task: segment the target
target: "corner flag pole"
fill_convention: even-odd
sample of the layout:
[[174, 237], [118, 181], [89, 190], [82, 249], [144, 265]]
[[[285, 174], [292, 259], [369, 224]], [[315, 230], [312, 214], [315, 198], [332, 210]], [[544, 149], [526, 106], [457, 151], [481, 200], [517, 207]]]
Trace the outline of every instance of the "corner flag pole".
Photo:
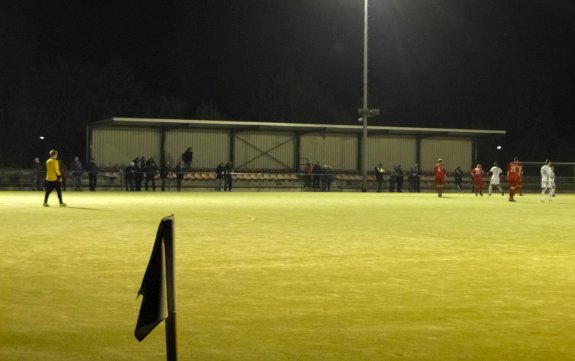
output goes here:
[[170, 221], [170, 226], [167, 227], [165, 239], [170, 240], [165, 243], [166, 251], [166, 282], [168, 316], [165, 321], [166, 333], [166, 339], [167, 361], [177, 361], [177, 348], [176, 325], [176, 311], [175, 288], [175, 252], [174, 215], [163, 218]]
[[165, 320], [167, 361], [177, 361], [175, 290], [175, 254], [174, 215], [162, 218], [157, 234], [152, 252], [138, 295], [144, 295], [134, 333], [137, 340], [141, 342], [159, 323]]

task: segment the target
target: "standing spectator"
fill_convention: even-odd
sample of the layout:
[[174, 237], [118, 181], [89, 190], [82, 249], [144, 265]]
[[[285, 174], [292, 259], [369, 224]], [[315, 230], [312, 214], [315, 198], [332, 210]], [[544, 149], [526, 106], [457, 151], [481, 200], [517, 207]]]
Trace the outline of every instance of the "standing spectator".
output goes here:
[[135, 190], [137, 191], [141, 191], [143, 179], [144, 177], [145, 159], [143, 156], [139, 158], [137, 156], [134, 161], [135, 165], [135, 169], [136, 171], [134, 179], [135, 183]]
[[225, 167], [224, 177], [225, 181], [224, 187], [224, 191], [228, 191], [231, 192], [232, 188], [232, 184], [233, 182], [232, 177], [233, 171], [233, 167], [231, 162], [228, 162]]
[[415, 163], [410, 172], [410, 191], [415, 192], [420, 192], [420, 184], [422, 172], [422, 170], [418, 163]]
[[402, 192], [402, 187], [404, 179], [403, 170], [402, 172], [401, 165], [397, 165], [396, 172], [396, 186], [397, 192]]
[[548, 190], [549, 194], [549, 200], [551, 201], [552, 194], [552, 189], [550, 183], [550, 176], [552, 171], [551, 168], [551, 162], [548, 158], [545, 162], [545, 164], [541, 167], [540, 171], [541, 179], [541, 202], [544, 202], [545, 198], [545, 194]]
[[74, 160], [71, 165], [71, 169], [73, 178], [73, 187], [74, 191], [82, 191], [82, 187], [81, 183], [83, 167], [81, 162], [79, 161], [79, 157], [75, 156]]
[[126, 191], [132, 191], [132, 193], [135, 189], [134, 181], [136, 172], [135, 162], [131, 162], [128, 167], [127, 166], [124, 170], [124, 177], [125, 187]]
[[392, 170], [391, 171], [390, 177], [389, 192], [394, 192], [396, 188], [397, 176], [397, 166], [393, 166]]
[[169, 170], [169, 162], [164, 162], [160, 167], [159, 176], [160, 174], [161, 186], [161, 191], [164, 192], [165, 190], [166, 180], [168, 176]]
[[477, 165], [471, 172], [475, 193], [476, 196], [480, 195], [483, 196], [482, 192], [483, 188], [483, 178], [484, 172], [481, 164], [477, 164]]
[[225, 168], [223, 162], [220, 162], [217, 167], [216, 170], [216, 177], [215, 190], [217, 191], [221, 191], [221, 189], [224, 184]]
[[184, 171], [183, 171], [181, 166], [181, 162], [178, 162], [178, 163], [174, 169], [174, 171], [176, 174], [176, 187], [178, 192], [182, 191], [181, 190], [182, 183], [184, 176]]
[[383, 191], [383, 187], [384, 175], [385, 171], [381, 163], [379, 163], [374, 169], [376, 182], [377, 184], [376, 192], [381, 192]]
[[39, 159], [40, 158], [36, 157], [33, 162], [32, 165], [32, 174], [33, 178], [32, 185], [32, 190], [40, 191], [43, 188], [44, 168], [40, 163]]
[[438, 197], [442, 197], [443, 192], [446, 173], [446, 169], [441, 158], [440, 157], [434, 167], [434, 174], [435, 180], [436, 190], [438, 194]]
[[325, 164], [324, 165], [321, 169], [321, 191], [324, 192], [329, 192], [331, 189], [331, 184], [333, 181], [331, 178], [331, 168], [329, 165]]
[[97, 178], [98, 168], [95, 162], [95, 158], [90, 158], [90, 160], [88, 163], [87, 168], [89, 179], [89, 187], [90, 191], [94, 191], [96, 190], [97, 182]]
[[518, 157], [514, 157], [514, 160], [508, 164], [507, 171], [507, 178], [509, 185], [509, 202], [515, 202], [514, 197], [518, 189], [518, 185], [520, 182], [522, 171], [522, 164], [519, 162]]
[[158, 169], [156, 164], [153, 158], [151, 157], [146, 161], [145, 166], [145, 190], [149, 192], [149, 190], [148, 186], [151, 181], [152, 189], [155, 193], [155, 177], [157, 173]]
[[504, 195], [504, 193], [500, 184], [500, 179], [503, 172], [503, 170], [499, 167], [497, 162], [493, 162], [493, 167], [489, 170], [488, 175], [490, 175], [490, 182], [488, 192], [489, 190], [489, 196], [493, 195], [492, 194], [492, 190], [493, 186], [497, 186], [502, 196]]
[[60, 207], [64, 207], [67, 205], [63, 201], [60, 180], [61, 182], [61, 175], [59, 167], [58, 154], [58, 150], [53, 150], [49, 151], [50, 157], [46, 162], [46, 189], [43, 206], [45, 207], [49, 207], [48, 201], [50, 193], [55, 189], [56, 189], [59, 201]]
[[320, 161], [317, 161], [312, 168], [313, 186], [314, 191], [315, 191], [320, 189], [320, 187], [322, 168], [319, 162]]
[[307, 161], [304, 167], [303, 173], [304, 173], [303, 177], [304, 183], [304, 189], [311, 189], [312, 187], [312, 168], [313, 168], [310, 162], [308, 161]]
[[332, 169], [330, 165], [325, 165], [322, 171], [324, 173], [322, 174], [323, 180], [323, 191], [330, 192], [331, 190], [331, 185], [335, 177], [333, 173]]
[[327, 169], [327, 165], [325, 165], [321, 167], [320, 178], [320, 189], [323, 193], [324, 192], [326, 191], [327, 183], [327, 172], [326, 174]]
[[67, 191], [67, 177], [68, 175], [66, 163], [63, 160], [59, 159], [58, 158], [60, 168], [61, 178], [61, 183], [62, 189], [63, 191]]
[[191, 169], [193, 158], [193, 154], [192, 149], [190, 146], [181, 156], [181, 160], [183, 161], [185, 166], [185, 170], [190, 171]]
[[454, 175], [454, 179], [456, 186], [456, 190], [458, 191], [462, 191], [462, 181], [463, 173], [460, 166], [458, 166], [455, 170]]

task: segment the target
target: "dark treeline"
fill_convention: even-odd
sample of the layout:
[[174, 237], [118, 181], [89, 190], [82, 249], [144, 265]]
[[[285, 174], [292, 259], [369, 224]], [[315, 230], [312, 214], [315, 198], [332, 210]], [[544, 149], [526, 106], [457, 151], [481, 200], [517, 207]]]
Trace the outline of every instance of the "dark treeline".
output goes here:
[[[362, 98], [362, 1], [334, 0], [275, 2], [252, 0], [245, 2], [198, 2], [158, 1], [142, 2], [131, 0], [116, 2], [7, 0], [0, 3], [0, 166], [28, 167], [34, 157], [46, 158], [48, 150], [56, 147], [65, 160], [86, 154], [86, 123], [115, 116], [347, 124], [356, 125]], [[531, 5], [522, 7], [524, 13], [513, 17], [513, 26], [505, 14], [516, 14], [516, 9], [499, 1], [486, 1], [475, 11], [458, 2], [441, 1], [421, 3], [373, 2], [370, 54], [369, 107], [381, 108], [381, 115], [369, 120], [372, 125], [490, 129], [507, 130], [499, 162], [518, 154], [523, 160], [553, 159], [573, 162], [575, 82], [570, 52], [574, 31], [570, 15], [575, 7], [572, 2], [558, 0], [553, 6], [527, 13]]]

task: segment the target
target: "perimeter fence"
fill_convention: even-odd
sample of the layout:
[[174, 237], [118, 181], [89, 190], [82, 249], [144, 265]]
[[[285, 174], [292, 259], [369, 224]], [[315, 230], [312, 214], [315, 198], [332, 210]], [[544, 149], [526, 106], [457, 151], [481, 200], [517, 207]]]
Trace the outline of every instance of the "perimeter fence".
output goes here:
[[[319, 174], [311, 175], [287, 170], [283, 171], [272, 170], [236, 171], [230, 174], [234, 190], [261, 191], [361, 191], [363, 182], [362, 174], [346, 171], [334, 171], [328, 174]], [[28, 169], [0, 169], [0, 190], [8, 190], [29, 191], [43, 188], [43, 173], [36, 173]], [[216, 173], [212, 170], [193, 170], [180, 173], [182, 191], [213, 191], [218, 189], [218, 183]], [[557, 193], [575, 193], [575, 163], [555, 163], [556, 185]], [[125, 177], [121, 170], [102, 170], [97, 173], [97, 191], [126, 191]], [[524, 192], [540, 192], [540, 162], [524, 162]], [[154, 175], [155, 191], [161, 191], [163, 182], [165, 191], [177, 191], [178, 173], [170, 172], [162, 179], [158, 173]], [[433, 176], [429, 173], [424, 173], [420, 178], [420, 187], [422, 192], [434, 192], [435, 188]], [[389, 192], [393, 176], [395, 187], [393, 191], [397, 191], [397, 177], [388, 173], [384, 175], [383, 192]], [[68, 171], [64, 174], [66, 191], [74, 191], [72, 172]], [[410, 192], [411, 178], [407, 173], [401, 177], [403, 184], [400, 191], [405, 192]], [[374, 192], [377, 186], [374, 174], [369, 173], [367, 179], [367, 191]], [[463, 183], [463, 191], [471, 191], [471, 178], [469, 172], [464, 172]], [[448, 174], [446, 187], [446, 191], [456, 191], [452, 173]], [[88, 190], [88, 175], [84, 171], [81, 180], [81, 187], [84, 191]], [[143, 179], [141, 189], [145, 192], [145, 174], [140, 174]], [[490, 179], [486, 176], [484, 180], [487, 188]], [[40, 183], [34, 183], [35, 176], [40, 179]], [[501, 183], [506, 186], [505, 176]], [[151, 180], [148, 188], [151, 190]]]

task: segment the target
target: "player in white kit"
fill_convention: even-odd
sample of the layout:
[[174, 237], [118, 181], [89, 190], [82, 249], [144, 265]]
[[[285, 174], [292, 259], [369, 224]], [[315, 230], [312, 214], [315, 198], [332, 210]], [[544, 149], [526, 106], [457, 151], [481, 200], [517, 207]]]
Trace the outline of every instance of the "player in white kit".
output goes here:
[[[555, 193], [556, 189], [555, 180], [554, 166], [552, 164], [550, 167], [549, 179], [550, 195], [551, 197], [555, 197]], [[551, 198], [550, 201], [551, 203]]]
[[493, 167], [489, 170], [488, 175], [491, 175], [488, 191], [490, 197], [492, 194], [492, 190], [493, 186], [497, 186], [502, 196], [504, 195], [500, 182], [500, 178], [503, 172], [503, 170], [499, 167], [497, 162], [493, 162]]
[[[541, 177], [541, 202], [544, 202], [546, 192], [549, 190], [549, 200], [551, 200], [551, 195], [552, 189], [550, 185], [550, 175], [552, 172], [551, 166], [551, 162], [548, 158], [545, 162], [545, 164], [541, 167], [540, 171]], [[554, 174], [553, 172], [553, 176], [554, 178]]]

